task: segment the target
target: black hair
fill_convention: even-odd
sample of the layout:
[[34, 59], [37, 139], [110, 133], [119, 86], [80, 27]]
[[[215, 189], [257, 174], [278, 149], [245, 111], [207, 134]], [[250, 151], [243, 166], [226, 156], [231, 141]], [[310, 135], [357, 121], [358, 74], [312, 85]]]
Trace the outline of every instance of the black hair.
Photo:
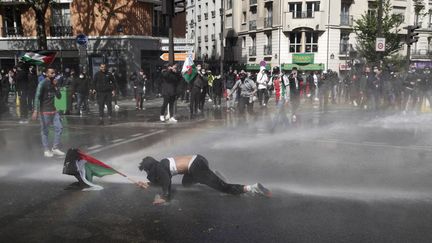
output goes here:
[[148, 156], [144, 158], [143, 159], [139, 165], [139, 170], [141, 171], [145, 170], [146, 172], [150, 171], [153, 166], [158, 163], [158, 161], [152, 157]]

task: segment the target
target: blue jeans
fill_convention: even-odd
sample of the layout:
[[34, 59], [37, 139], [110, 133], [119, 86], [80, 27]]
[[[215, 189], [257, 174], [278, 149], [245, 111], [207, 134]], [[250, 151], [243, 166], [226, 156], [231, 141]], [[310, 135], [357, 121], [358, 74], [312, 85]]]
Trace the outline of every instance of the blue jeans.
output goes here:
[[54, 136], [53, 149], [59, 148], [61, 136], [63, 128], [60, 117], [60, 116], [57, 112], [54, 114], [41, 114], [40, 116], [41, 130], [41, 136], [42, 144], [45, 150], [49, 150], [49, 144], [48, 140], [49, 126], [52, 124], [54, 127]]

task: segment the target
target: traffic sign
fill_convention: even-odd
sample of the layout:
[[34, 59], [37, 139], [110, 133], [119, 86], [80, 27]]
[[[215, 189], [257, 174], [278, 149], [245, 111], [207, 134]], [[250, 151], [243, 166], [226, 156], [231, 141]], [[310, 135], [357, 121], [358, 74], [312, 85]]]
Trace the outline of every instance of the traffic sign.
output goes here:
[[385, 38], [376, 38], [376, 51], [379, 52], [384, 52], [385, 50]]
[[76, 40], [77, 44], [81, 46], [83, 46], [87, 45], [88, 41], [88, 37], [87, 36], [83, 34], [79, 34], [78, 36], [77, 34]]
[[[188, 53], [184, 52], [185, 53], [174, 53], [174, 61], [185, 61], [188, 56]], [[164, 53], [160, 56], [161, 59], [165, 61], [169, 61], [169, 53], [166, 52]], [[194, 55], [193, 53], [193, 57], [194, 59]]]

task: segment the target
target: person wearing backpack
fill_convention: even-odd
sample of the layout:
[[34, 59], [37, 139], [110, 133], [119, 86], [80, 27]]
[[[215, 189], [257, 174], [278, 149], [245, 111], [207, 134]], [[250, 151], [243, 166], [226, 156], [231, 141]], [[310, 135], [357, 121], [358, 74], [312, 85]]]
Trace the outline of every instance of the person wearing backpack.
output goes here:
[[235, 94], [238, 90], [240, 91], [239, 106], [239, 110], [240, 114], [244, 114], [246, 106], [247, 106], [247, 110], [250, 115], [254, 114], [253, 113], [253, 105], [254, 99], [253, 101], [254, 96], [257, 92], [257, 87], [254, 81], [249, 78], [244, 71], [243, 71], [239, 74], [240, 78], [236, 83], [232, 89], [228, 94], [228, 99], [232, 99], [233, 94]]

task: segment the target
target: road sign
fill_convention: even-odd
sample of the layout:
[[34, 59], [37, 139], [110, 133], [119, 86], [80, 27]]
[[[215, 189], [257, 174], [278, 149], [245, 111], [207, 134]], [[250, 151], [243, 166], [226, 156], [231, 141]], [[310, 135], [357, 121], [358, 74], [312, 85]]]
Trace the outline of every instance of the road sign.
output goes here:
[[[174, 53], [174, 61], [185, 61], [188, 56], [188, 53], [184, 52], [186, 53]], [[169, 61], [169, 53], [166, 52], [164, 53], [160, 56], [161, 59], [165, 61]], [[193, 57], [194, 59], [194, 55], [193, 53]]]
[[77, 34], [76, 40], [77, 44], [81, 46], [83, 46], [87, 45], [88, 41], [88, 37], [87, 36], [83, 34], [79, 34], [78, 36]]
[[379, 52], [384, 52], [385, 50], [385, 38], [376, 38], [376, 51]]

